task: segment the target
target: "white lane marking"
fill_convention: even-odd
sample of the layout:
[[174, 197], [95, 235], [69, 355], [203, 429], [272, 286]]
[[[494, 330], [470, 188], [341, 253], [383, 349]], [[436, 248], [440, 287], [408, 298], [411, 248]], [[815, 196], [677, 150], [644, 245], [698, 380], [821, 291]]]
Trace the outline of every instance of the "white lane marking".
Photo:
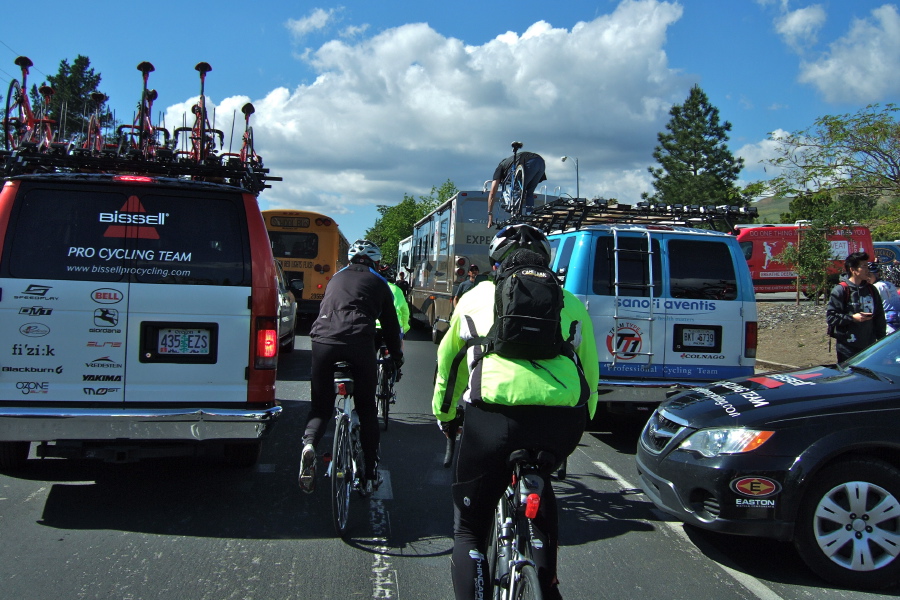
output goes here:
[[[717, 561], [713, 560], [712, 562], [761, 600], [784, 600], [780, 596], [756, 578], [745, 573], [740, 572]], [[702, 553], [685, 532], [680, 521], [675, 521], [668, 515], [656, 509], [652, 509], [653, 513], [673, 532], [684, 542]], [[609, 466], [599, 461], [592, 461], [595, 466], [618, 483], [623, 489], [640, 491], [643, 496], [642, 489], [634, 486]]]
[[383, 481], [378, 491], [373, 494], [369, 502], [369, 518], [374, 537], [369, 540], [373, 545], [374, 556], [371, 575], [373, 599], [388, 599], [399, 598], [399, 590], [397, 572], [392, 566], [388, 553], [387, 540], [390, 529], [389, 514], [383, 501], [393, 499], [389, 471], [381, 470]]

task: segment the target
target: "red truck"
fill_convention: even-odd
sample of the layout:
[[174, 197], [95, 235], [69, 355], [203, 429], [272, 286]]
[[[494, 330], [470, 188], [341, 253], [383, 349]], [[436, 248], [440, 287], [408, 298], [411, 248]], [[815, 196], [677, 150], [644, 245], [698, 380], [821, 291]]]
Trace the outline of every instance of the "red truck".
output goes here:
[[[800, 244], [803, 224], [785, 225], [739, 226], [737, 237], [750, 270], [755, 293], [791, 292], [797, 290], [797, 274], [788, 266], [778, 261], [778, 257], [787, 247]], [[829, 271], [836, 282], [839, 275], [843, 270], [843, 262], [850, 253], [862, 251], [867, 252], [874, 259], [874, 248], [869, 228], [859, 225], [853, 225], [834, 229], [828, 236], [832, 249], [833, 263]]]

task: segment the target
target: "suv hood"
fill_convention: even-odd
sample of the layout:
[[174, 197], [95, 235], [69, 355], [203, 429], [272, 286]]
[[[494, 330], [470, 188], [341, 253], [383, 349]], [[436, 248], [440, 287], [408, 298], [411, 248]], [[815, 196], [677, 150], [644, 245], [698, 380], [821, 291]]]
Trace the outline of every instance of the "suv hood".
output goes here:
[[661, 408], [673, 416], [683, 420], [692, 428], [702, 428], [722, 426], [755, 427], [769, 424], [774, 428], [793, 420], [826, 414], [847, 413], [878, 409], [881, 404], [885, 408], [896, 409], [900, 388], [884, 376], [857, 369], [840, 369], [833, 365], [807, 369], [756, 375], [750, 377], [719, 382], [685, 391], [662, 404]]

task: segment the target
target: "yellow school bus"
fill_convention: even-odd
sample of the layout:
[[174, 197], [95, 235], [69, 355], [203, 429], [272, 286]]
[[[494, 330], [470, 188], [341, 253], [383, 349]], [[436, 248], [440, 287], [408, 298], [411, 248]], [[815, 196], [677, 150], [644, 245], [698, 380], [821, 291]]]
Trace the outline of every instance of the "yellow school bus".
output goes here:
[[298, 299], [298, 314], [316, 317], [327, 283], [333, 275], [347, 264], [348, 242], [332, 218], [315, 212], [296, 210], [266, 210], [262, 212], [275, 259], [281, 263], [287, 281], [302, 280], [303, 289]]

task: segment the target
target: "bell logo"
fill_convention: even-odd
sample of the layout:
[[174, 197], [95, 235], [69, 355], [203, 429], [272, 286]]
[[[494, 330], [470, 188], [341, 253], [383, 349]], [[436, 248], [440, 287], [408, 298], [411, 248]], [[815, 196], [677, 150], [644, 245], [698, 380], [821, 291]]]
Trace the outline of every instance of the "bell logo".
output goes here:
[[110, 213], [99, 213], [99, 219], [100, 223], [111, 223], [104, 234], [104, 237], [111, 238], [151, 239], [158, 240], [160, 237], [154, 225], [164, 225], [167, 213], [160, 213], [151, 215], [147, 214], [138, 196], [130, 196], [120, 210]]

